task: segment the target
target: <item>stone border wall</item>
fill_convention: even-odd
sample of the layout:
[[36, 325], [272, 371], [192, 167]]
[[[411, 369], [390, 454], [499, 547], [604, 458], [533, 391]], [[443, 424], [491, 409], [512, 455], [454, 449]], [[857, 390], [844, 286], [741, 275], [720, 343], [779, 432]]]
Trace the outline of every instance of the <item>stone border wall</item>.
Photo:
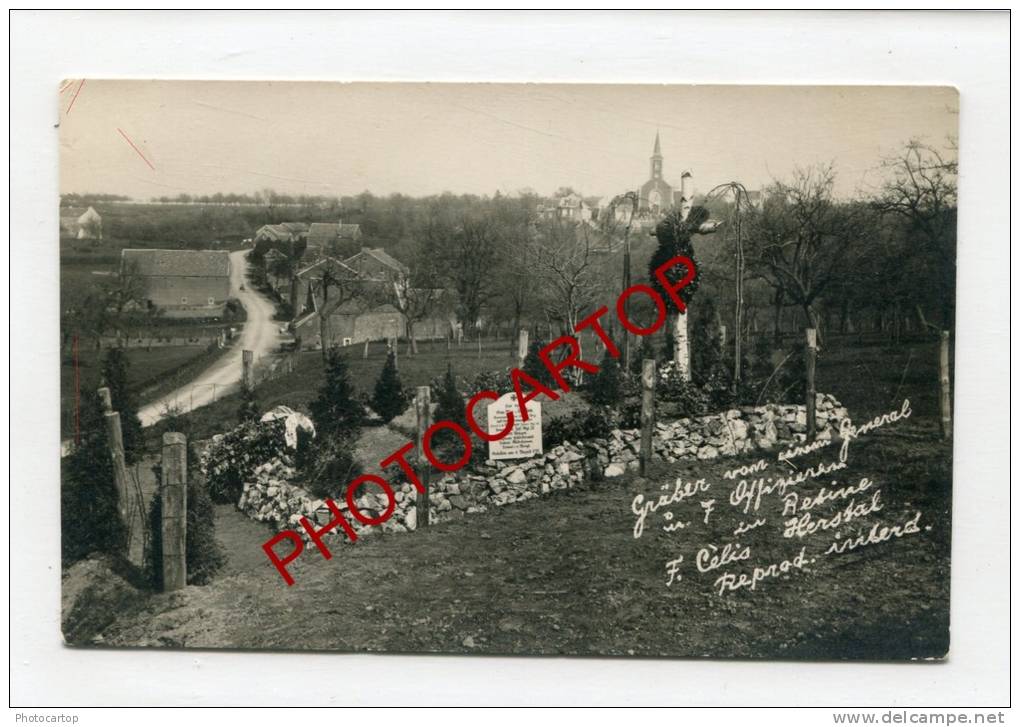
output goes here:
[[[539, 497], [555, 490], [567, 489], [591, 476], [615, 477], [638, 468], [639, 430], [613, 430], [609, 438], [557, 445], [544, 455], [527, 460], [489, 461], [471, 471], [448, 474], [432, 482], [430, 497], [430, 522], [440, 522], [511, 503]], [[671, 462], [686, 459], [705, 460], [757, 451], [771, 452], [777, 448], [806, 441], [806, 408], [802, 405], [772, 405], [743, 407], [707, 416], [657, 423], [653, 441], [654, 458]], [[300, 523], [301, 516], [325, 526], [332, 518], [324, 502], [294, 483], [296, 471], [278, 458], [256, 468], [254, 481], [246, 483], [237, 507], [253, 519], [270, 523], [276, 530], [293, 529], [308, 538]], [[380, 527], [385, 532], [405, 532], [416, 528], [415, 493], [411, 483], [394, 485], [397, 504], [393, 516]], [[831, 395], [818, 394], [816, 405], [817, 439], [830, 440], [837, 437], [840, 421], [849, 417], [845, 408]], [[373, 491], [356, 500], [360, 509], [378, 514], [386, 509], [385, 496]], [[348, 520], [360, 536], [378, 528], [361, 525], [352, 515]], [[347, 502], [336, 501], [341, 510], [347, 510]], [[330, 534], [343, 537], [339, 529]]]

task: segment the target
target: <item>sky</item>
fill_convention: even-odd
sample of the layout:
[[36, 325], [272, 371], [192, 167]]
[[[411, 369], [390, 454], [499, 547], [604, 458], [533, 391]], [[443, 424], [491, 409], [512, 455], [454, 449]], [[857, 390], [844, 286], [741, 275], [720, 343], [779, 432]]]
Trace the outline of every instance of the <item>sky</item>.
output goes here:
[[638, 187], [649, 177], [649, 161], [656, 132], [660, 133], [666, 181], [677, 187], [683, 170], [693, 172], [695, 190], [704, 192], [722, 182], [739, 181], [751, 190], [789, 176], [795, 168], [831, 162], [836, 166], [839, 197], [875, 189], [882, 180], [881, 161], [913, 137], [940, 147], [958, 132], [958, 95], [954, 88], [926, 86], [743, 86], [364, 83], [67, 80], [58, 93], [61, 154], [61, 193], [111, 193], [142, 199], [180, 194], [249, 193], [270, 188], [284, 194], [351, 195], [367, 190], [375, 194], [510, 193], [527, 187], [546, 195], [564, 185], [590, 196], [610, 195]]

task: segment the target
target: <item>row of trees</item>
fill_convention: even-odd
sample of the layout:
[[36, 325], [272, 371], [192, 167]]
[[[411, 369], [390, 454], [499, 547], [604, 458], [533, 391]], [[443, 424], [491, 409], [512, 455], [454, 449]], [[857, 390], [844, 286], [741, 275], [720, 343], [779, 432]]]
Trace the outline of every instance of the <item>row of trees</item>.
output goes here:
[[[697, 250], [702, 285], [732, 334], [737, 302], [736, 257], [741, 254], [740, 337], [771, 327], [778, 334], [793, 312], [797, 327], [812, 326], [823, 332], [873, 329], [898, 331], [921, 320], [949, 329], [954, 314], [957, 162], [952, 154], [912, 141], [884, 163], [884, 182], [878, 189], [849, 200], [835, 196], [836, 169], [832, 165], [802, 169], [762, 190], [761, 202], [744, 199], [738, 210], [733, 197], [714, 197], [701, 201], [712, 217], [724, 223], [719, 231], [684, 244]], [[624, 238], [633, 249], [633, 282], [641, 282], [662, 242], [606, 209], [595, 223], [576, 223], [542, 211], [548, 201], [530, 193], [489, 197], [446, 194], [423, 198], [363, 194], [338, 200], [306, 198], [309, 208], [298, 214], [282, 196], [267, 190], [251, 198], [260, 206], [230, 210], [229, 214], [254, 215], [249, 225], [284, 219], [342, 219], [362, 225], [362, 245], [382, 247], [409, 266], [390, 299], [404, 315], [413, 337], [415, 323], [435, 315], [455, 316], [465, 334], [472, 337], [496, 325], [516, 331], [525, 323], [541, 322], [552, 330], [568, 331], [591, 309], [614, 299], [624, 280]], [[201, 215], [193, 219], [196, 237], [219, 228]], [[338, 278], [335, 297], [364, 295]], [[652, 314], [635, 300], [634, 318]], [[161, 229], [151, 233], [164, 238], [174, 232]], [[174, 226], [173, 214], [164, 224]]]
[[747, 328], [766, 324], [767, 317], [758, 315], [771, 309], [771, 327], [778, 336], [784, 311], [791, 307], [800, 313], [799, 327], [811, 326], [824, 333], [869, 330], [891, 331], [932, 326], [951, 330], [954, 320], [957, 197], [956, 192], [957, 161], [938, 149], [911, 141], [896, 156], [884, 161], [885, 181], [875, 192], [844, 201], [833, 195], [837, 170], [829, 164], [796, 171], [789, 180], [776, 180], [764, 190], [760, 204], [742, 207], [738, 227], [735, 205], [731, 199], [709, 202], [714, 214], [727, 222], [704, 259], [703, 277], [720, 310], [735, 312], [735, 258], [741, 250], [745, 264], [745, 336]]
[[[741, 338], [749, 337], [750, 330], [781, 332], [783, 318], [794, 314], [794, 328], [815, 327], [822, 334], [866, 330], [896, 331], [926, 327], [951, 328], [954, 316], [956, 235], [956, 160], [953, 154], [913, 141], [883, 163], [884, 181], [876, 190], [847, 199], [835, 196], [837, 169], [830, 164], [804, 168], [769, 185], [754, 203], [745, 199], [738, 214], [732, 197], [703, 200], [685, 221], [678, 217], [668, 235], [632, 229], [625, 214], [622, 221], [608, 209], [595, 224], [581, 224], [540, 214], [540, 199], [526, 196], [485, 199], [447, 196], [425, 200], [405, 212], [404, 235], [394, 246], [410, 267], [414, 287], [450, 291], [458, 318], [468, 333], [496, 322], [511, 322], [515, 333], [523, 320], [540, 320], [565, 333], [595, 307], [614, 299], [623, 281], [623, 238], [630, 236], [634, 250], [634, 282], [641, 282], [664, 254], [697, 253], [701, 282], [732, 337], [736, 298], [736, 259], [739, 247], [743, 280]], [[712, 234], [705, 234], [708, 215], [724, 224]], [[651, 316], [638, 302], [633, 317]]]

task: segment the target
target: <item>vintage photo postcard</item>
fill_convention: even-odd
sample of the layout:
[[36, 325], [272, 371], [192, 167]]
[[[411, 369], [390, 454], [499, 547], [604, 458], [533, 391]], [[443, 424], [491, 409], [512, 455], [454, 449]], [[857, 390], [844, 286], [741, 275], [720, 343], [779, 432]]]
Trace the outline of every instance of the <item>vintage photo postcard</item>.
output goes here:
[[949, 653], [958, 107], [956, 89], [930, 86], [709, 86], [156, 81], [76, 78], [55, 88], [60, 114], [59, 226], [62, 628], [70, 646], [838, 660], [931, 660]]

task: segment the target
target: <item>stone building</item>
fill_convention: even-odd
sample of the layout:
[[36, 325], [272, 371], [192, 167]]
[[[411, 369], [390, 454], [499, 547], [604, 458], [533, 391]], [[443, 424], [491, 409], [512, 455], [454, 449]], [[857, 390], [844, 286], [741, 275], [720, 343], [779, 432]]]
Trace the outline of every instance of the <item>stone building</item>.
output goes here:
[[203, 250], [123, 249], [121, 257], [120, 275], [138, 279], [140, 305], [150, 310], [159, 309], [172, 318], [222, 317], [231, 289], [231, 262], [228, 252]]

